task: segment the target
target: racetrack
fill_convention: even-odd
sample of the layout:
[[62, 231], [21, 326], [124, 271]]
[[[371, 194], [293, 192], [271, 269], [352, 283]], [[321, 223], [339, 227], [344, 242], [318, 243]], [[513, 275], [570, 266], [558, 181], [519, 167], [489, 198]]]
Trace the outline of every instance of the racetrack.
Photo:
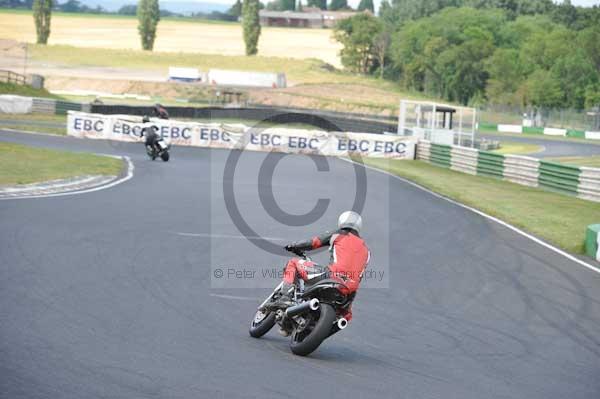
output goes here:
[[596, 143], [576, 141], [567, 138], [561, 139], [547, 139], [523, 136], [524, 135], [504, 134], [493, 134], [483, 133], [478, 137], [494, 140], [533, 144], [543, 147], [541, 151], [527, 155], [536, 158], [566, 157], [571, 156], [589, 156], [600, 155], [600, 146]]
[[[327, 340], [310, 358], [292, 356], [286, 340], [273, 331], [259, 341], [248, 336], [247, 327], [256, 307], [269, 292], [267, 288], [217, 288], [211, 273], [215, 267], [282, 265], [286, 258], [262, 251], [240, 235], [223, 203], [223, 174], [229, 151], [175, 147], [171, 163], [150, 162], [139, 145], [1, 132], [0, 139], [34, 145], [130, 156], [136, 167], [132, 180], [107, 190], [69, 197], [0, 201], [0, 398], [92, 398], [96, 397], [159, 398], [337, 397], [450, 398], [599, 398], [600, 392], [600, 275], [500, 225], [402, 181], [367, 169], [364, 236], [373, 253], [372, 263], [388, 272], [390, 288], [362, 288], [354, 305], [354, 319], [348, 329]], [[272, 184], [278, 205], [289, 213], [305, 213], [320, 197], [332, 199], [326, 214], [310, 226], [289, 227], [275, 221], [264, 212], [258, 198], [265, 186], [255, 180], [262, 163], [274, 162], [263, 153], [246, 152], [235, 177], [234, 192], [244, 218], [263, 235], [276, 239], [282, 245], [331, 227], [337, 214], [351, 205], [355, 190], [353, 165], [329, 158], [329, 172], [318, 172], [310, 158], [288, 155], [277, 164]]]

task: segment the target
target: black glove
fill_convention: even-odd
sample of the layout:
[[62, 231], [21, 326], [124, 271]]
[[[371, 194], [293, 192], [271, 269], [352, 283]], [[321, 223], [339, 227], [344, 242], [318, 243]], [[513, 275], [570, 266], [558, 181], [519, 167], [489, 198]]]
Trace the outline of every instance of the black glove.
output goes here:
[[292, 252], [296, 252], [297, 250], [296, 246], [293, 244], [289, 244], [284, 247], [286, 251]]

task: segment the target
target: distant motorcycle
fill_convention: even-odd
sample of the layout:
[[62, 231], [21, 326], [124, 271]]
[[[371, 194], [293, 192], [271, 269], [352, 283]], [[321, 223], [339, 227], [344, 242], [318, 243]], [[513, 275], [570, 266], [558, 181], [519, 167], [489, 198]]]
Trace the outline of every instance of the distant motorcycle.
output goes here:
[[[326, 338], [347, 327], [348, 322], [342, 315], [350, 306], [355, 294], [345, 295], [339, 290], [345, 286], [339, 281], [327, 278], [326, 272], [311, 276], [307, 282], [299, 278], [293, 288], [294, 292], [291, 301], [280, 301], [284, 293], [280, 292], [284, 283], [280, 283], [258, 308], [249, 330], [249, 334], [255, 338], [259, 338], [268, 332], [275, 324], [279, 324], [282, 334], [291, 336], [290, 349], [296, 355], [305, 356], [315, 351]], [[304, 259], [311, 260], [302, 252], [293, 252]]]
[[155, 141], [154, 145], [147, 145], [146, 148], [147, 153], [151, 160], [155, 160], [159, 156], [164, 162], [168, 162], [170, 158], [170, 152], [169, 154], [170, 145], [165, 139], [160, 138]]
[[[156, 133], [158, 129], [156, 126], [152, 125], [151, 126], [147, 126], [143, 129], [143, 133], [146, 137], [146, 141], [145, 145], [148, 156], [154, 161], [158, 156], [165, 162], [169, 161], [170, 157], [169, 148], [170, 150], [170, 143]], [[143, 120], [144, 124], [149, 122], [149, 118], [145, 116]]]

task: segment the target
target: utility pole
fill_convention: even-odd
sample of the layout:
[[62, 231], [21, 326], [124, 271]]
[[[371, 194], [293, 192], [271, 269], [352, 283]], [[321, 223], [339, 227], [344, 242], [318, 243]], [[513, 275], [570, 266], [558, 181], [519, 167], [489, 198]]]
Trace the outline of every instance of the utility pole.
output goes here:
[[24, 55], [23, 72], [23, 76], [26, 76], [27, 69], [28, 55], [28, 44], [26, 41], [24, 44]]

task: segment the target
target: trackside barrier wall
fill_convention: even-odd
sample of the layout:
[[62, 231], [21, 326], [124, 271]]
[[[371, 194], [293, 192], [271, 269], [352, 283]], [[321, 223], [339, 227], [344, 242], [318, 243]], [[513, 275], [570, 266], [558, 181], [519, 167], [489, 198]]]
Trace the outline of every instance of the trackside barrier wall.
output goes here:
[[534, 127], [518, 125], [496, 124], [481, 122], [479, 128], [487, 130], [492, 130], [500, 132], [534, 134], [538, 134], [558, 136], [586, 139], [600, 139], [600, 132], [587, 131], [570, 129]]
[[540, 187], [545, 189], [575, 196], [583, 199], [600, 202], [600, 168], [579, 167], [552, 162], [544, 161], [529, 157], [513, 155], [505, 155], [463, 147], [455, 146], [438, 145], [425, 140], [419, 140], [416, 152], [417, 159], [429, 162], [436, 165], [465, 173], [493, 177], [532, 187]]
[[578, 191], [580, 168], [578, 167], [546, 161], [540, 161], [539, 172], [539, 185], [546, 188], [563, 192], [569, 194], [576, 195]]
[[349, 156], [354, 155], [368, 157], [404, 159], [414, 159], [415, 155], [416, 139], [411, 137], [362, 133], [270, 127], [261, 129], [256, 129], [240, 124], [204, 123], [163, 120], [154, 118], [147, 124], [142, 123], [142, 117], [127, 115], [103, 115], [69, 111], [67, 121], [67, 134], [78, 138], [104, 139], [131, 142], [140, 142], [143, 129], [152, 126], [156, 127], [158, 134], [175, 145], [256, 151], [299, 153], [310, 155], [339, 156]]
[[[0, 98], [0, 112], [26, 114], [31, 113], [54, 114], [66, 114], [68, 110], [83, 111], [89, 111], [91, 106], [88, 104], [69, 102], [48, 98], [38, 98], [22, 96], [8, 96], [2, 95]], [[4, 103], [11, 105], [3, 108]]]
[[504, 161], [504, 156], [501, 154], [497, 154], [485, 151], [479, 151], [478, 154], [476, 168], [478, 176], [479, 175], [489, 176], [501, 178], [503, 177]]

